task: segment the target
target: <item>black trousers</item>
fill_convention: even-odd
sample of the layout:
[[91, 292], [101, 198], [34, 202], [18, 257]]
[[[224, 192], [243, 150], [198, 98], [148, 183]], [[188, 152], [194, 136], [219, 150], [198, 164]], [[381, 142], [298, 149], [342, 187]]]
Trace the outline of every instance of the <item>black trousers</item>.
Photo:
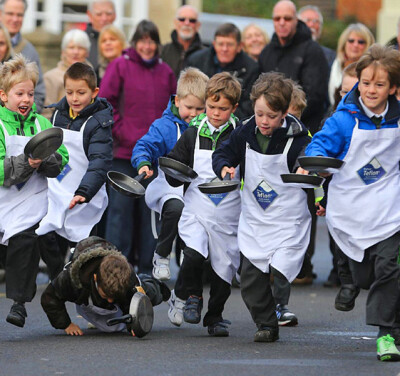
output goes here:
[[38, 237], [38, 244], [40, 255], [42, 259], [47, 266], [48, 275], [52, 281], [57, 276], [63, 269], [65, 262], [66, 253], [67, 249], [64, 249], [59, 243], [58, 238], [61, 238], [53, 231], [46, 234]]
[[[201, 297], [203, 292], [203, 281], [202, 281], [204, 266], [206, 259], [199, 253], [193, 249], [185, 246], [184, 251], [184, 256], [175, 287], [175, 293], [178, 298], [185, 300], [190, 296], [193, 295]], [[222, 315], [226, 301], [227, 301], [231, 293], [231, 285], [219, 277], [211, 267], [210, 284], [210, 297], [208, 303], [208, 310], [203, 320], [203, 325], [207, 326], [223, 320]]]
[[276, 305], [274, 297], [272, 293], [270, 281], [270, 273], [264, 273], [256, 267], [243, 255], [241, 274], [241, 281], [240, 285], [242, 297], [255, 323], [259, 329], [266, 327], [278, 328], [278, 323], [276, 313], [275, 311]]
[[392, 236], [374, 245], [366, 250], [364, 258], [361, 263], [350, 259], [350, 267], [352, 271], [355, 284], [364, 289], [369, 289], [366, 306], [366, 324], [371, 325], [389, 327], [393, 327], [398, 309], [400, 291], [399, 287], [400, 267], [397, 262], [399, 252], [400, 236], [400, 231]]
[[35, 232], [38, 226], [38, 224], [11, 237], [7, 246], [2, 246], [0, 249], [2, 263], [5, 267], [6, 277], [6, 297], [15, 301], [22, 303], [31, 301], [35, 295], [36, 291], [36, 278], [39, 268], [39, 263], [40, 257], [37, 245], [37, 240], [38, 236]]
[[172, 198], [166, 201], [163, 206], [161, 216], [160, 231], [156, 247], [156, 253], [163, 257], [168, 257], [171, 252], [172, 248], [173, 242], [178, 233], [178, 224], [184, 205], [184, 204], [181, 200]]

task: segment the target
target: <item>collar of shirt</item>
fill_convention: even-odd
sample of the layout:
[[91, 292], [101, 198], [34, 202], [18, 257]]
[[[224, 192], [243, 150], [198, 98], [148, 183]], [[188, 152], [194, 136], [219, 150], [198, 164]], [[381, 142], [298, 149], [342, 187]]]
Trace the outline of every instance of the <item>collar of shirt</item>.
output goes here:
[[214, 127], [207, 119], [207, 124], [209, 128], [211, 136], [216, 130], [219, 132], [228, 124], [228, 122], [222, 125], [218, 128]]
[[361, 97], [359, 97], [359, 101], [366, 115], [370, 118], [371, 118], [374, 116], [378, 117], [382, 117], [382, 119], [384, 119], [387, 112], [388, 112], [389, 102], [387, 101], [385, 109], [382, 113], [378, 114], [375, 113], [368, 109], [363, 102]]
[[14, 35], [14, 36], [10, 38], [11, 40], [12, 46], [13, 48], [19, 43], [22, 38], [22, 36], [20, 32], [18, 32], [18, 33]]

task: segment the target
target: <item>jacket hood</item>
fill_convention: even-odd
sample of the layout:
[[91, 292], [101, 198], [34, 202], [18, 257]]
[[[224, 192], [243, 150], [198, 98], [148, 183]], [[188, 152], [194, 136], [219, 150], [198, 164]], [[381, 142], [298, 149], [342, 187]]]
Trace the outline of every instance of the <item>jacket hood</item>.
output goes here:
[[300, 20], [298, 20], [298, 21], [295, 34], [291, 40], [283, 46], [280, 43], [277, 35], [275, 31], [274, 33], [270, 43], [275, 47], [286, 48], [292, 45], [297, 45], [305, 41], [312, 39], [311, 31], [309, 29], [306, 25], [305, 23]]
[[[365, 113], [359, 101], [360, 94], [358, 88], [358, 82], [353, 88], [341, 101], [338, 106], [336, 111], [342, 111], [349, 112], [354, 115], [357, 119], [364, 120], [369, 119]], [[385, 123], [397, 122], [400, 117], [400, 105], [394, 94], [388, 97], [389, 105], [388, 111], [385, 117]]]
[[175, 101], [176, 95], [172, 95], [170, 98], [169, 102], [166, 109], [164, 111], [162, 117], [166, 117], [167, 118], [171, 121], [185, 127], [185, 130], [188, 126], [188, 124], [183, 120], [179, 117], [176, 116], [172, 111], [172, 107], [175, 106]]
[[154, 57], [151, 61], [144, 61], [133, 46], [122, 51], [122, 55], [125, 59], [134, 61], [135, 62], [147, 67], [151, 67], [159, 63], [160, 63], [160, 61], [158, 53], [156, 53]]

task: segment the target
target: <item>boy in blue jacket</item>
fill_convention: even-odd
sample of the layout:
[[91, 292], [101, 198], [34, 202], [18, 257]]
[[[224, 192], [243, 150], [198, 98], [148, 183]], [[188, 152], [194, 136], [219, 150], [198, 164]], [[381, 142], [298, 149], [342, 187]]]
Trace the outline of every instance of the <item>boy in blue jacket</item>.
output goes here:
[[400, 52], [374, 44], [357, 63], [356, 70], [359, 83], [345, 97], [339, 105], [336, 112], [326, 122], [321, 131], [316, 134], [306, 150], [307, 156], [324, 156], [342, 159], [346, 162], [342, 169], [334, 174], [329, 186], [326, 214], [328, 228], [337, 245], [350, 259], [350, 266], [356, 286], [369, 290], [366, 311], [367, 324], [380, 327], [377, 338], [377, 358], [382, 361], [400, 361], [400, 353], [394, 343], [395, 320], [400, 298], [399, 281], [400, 269], [397, 263], [400, 239], [400, 172], [399, 168], [400, 154], [400, 107], [395, 95], [396, 89], [400, 84]]
[[[66, 96], [58, 103], [50, 106], [56, 109], [52, 118], [53, 125], [63, 129], [64, 141], [70, 151], [70, 159], [68, 164], [57, 178], [49, 180], [49, 206], [47, 214], [42, 220], [37, 231], [39, 235], [50, 234], [46, 237], [48, 244], [42, 246], [42, 252], [46, 252], [46, 248], [57, 246], [50, 238], [54, 230], [59, 236], [59, 243], [77, 242], [89, 236], [95, 226], [100, 220], [108, 204], [108, 199], [105, 187], [106, 178], [112, 164], [112, 141], [111, 128], [113, 124], [113, 114], [111, 105], [103, 98], [98, 98], [97, 78], [93, 69], [85, 63], [74, 63], [64, 74], [64, 84]], [[57, 269], [51, 272], [57, 276]], [[62, 241], [63, 237], [69, 242]]]
[[[133, 150], [131, 161], [134, 168], [138, 169], [138, 175], [146, 171], [146, 179], [154, 174], [153, 168], [157, 168], [158, 158], [165, 156], [170, 152], [183, 132], [187, 129], [188, 125], [193, 118], [203, 112], [205, 107], [205, 94], [208, 77], [196, 68], [188, 68], [181, 72], [177, 85], [177, 95], [172, 97], [162, 117], [154, 122], [147, 133], [137, 142]], [[173, 188], [166, 182], [164, 173], [159, 169], [157, 178], [150, 183], [146, 190], [145, 200], [149, 208], [161, 215], [161, 227], [153, 260], [153, 277], [162, 280], [170, 280], [169, 257], [173, 242], [178, 232], [178, 223], [183, 207], [183, 191], [181, 187]]]

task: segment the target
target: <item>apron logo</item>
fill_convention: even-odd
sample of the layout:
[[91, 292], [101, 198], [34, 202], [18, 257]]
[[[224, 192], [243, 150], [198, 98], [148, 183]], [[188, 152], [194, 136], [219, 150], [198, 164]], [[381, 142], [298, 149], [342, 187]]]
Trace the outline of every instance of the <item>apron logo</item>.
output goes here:
[[64, 168], [61, 172], [56, 178], [59, 182], [61, 182], [67, 174], [71, 171], [71, 166], [70, 168], [69, 164], [66, 164]]
[[216, 205], [214, 206], [218, 206], [221, 202], [228, 194], [229, 193], [221, 193], [219, 194], [207, 194], [208, 198]]
[[25, 186], [26, 182], [23, 182], [15, 185], [19, 192], [24, 186]]
[[386, 173], [386, 172], [377, 159], [374, 157], [370, 162], [360, 169], [357, 172], [360, 177], [365, 184], [368, 185], [376, 182], [383, 177]]
[[253, 194], [255, 198], [258, 203], [262, 208], [264, 210], [268, 208], [276, 198], [278, 195], [265, 181], [261, 181], [261, 182], [253, 192]]

